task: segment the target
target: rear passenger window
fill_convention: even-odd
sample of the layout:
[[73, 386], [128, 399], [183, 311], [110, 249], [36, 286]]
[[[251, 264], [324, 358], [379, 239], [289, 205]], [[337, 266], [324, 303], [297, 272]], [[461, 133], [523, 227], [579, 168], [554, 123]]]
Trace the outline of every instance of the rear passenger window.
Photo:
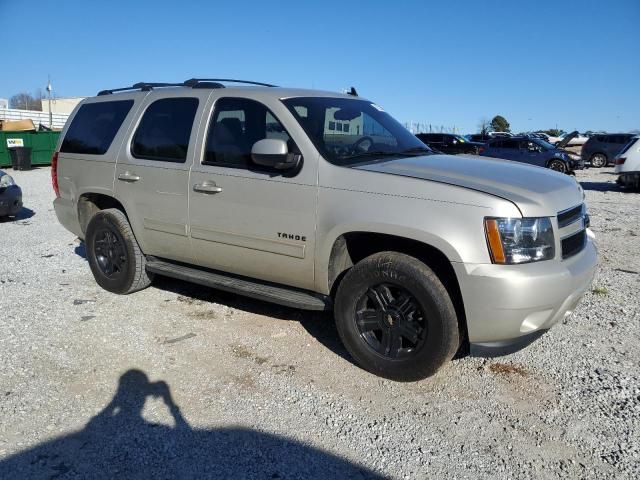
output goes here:
[[208, 131], [206, 149], [203, 164], [216, 165], [227, 167], [261, 169], [251, 162], [251, 149], [254, 143], [263, 139], [280, 139], [287, 142], [289, 151], [298, 153], [298, 149], [283, 126], [273, 114], [262, 104], [253, 100], [238, 98], [221, 98], [216, 103]]
[[86, 104], [80, 107], [73, 120], [66, 134], [61, 147], [61, 152], [70, 153], [101, 155], [106, 153], [125, 118], [133, 104], [133, 100], [121, 100]]
[[517, 140], [504, 140], [502, 144], [502, 148], [513, 149], [519, 149], [520, 147], [520, 142]]
[[134, 136], [131, 152], [134, 157], [153, 160], [184, 163], [186, 160], [192, 128], [198, 104], [198, 98], [167, 98], [155, 101], [146, 110]]

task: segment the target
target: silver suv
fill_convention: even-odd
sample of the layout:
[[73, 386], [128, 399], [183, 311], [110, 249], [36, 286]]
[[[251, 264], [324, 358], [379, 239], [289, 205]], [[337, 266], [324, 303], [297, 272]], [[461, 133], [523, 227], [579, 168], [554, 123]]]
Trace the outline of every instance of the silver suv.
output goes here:
[[113, 293], [126, 294], [148, 287], [155, 275], [165, 275], [301, 309], [333, 310], [340, 337], [357, 363], [373, 373], [396, 380], [416, 380], [433, 374], [461, 348], [483, 356], [505, 354], [524, 347], [570, 313], [592, 281], [597, 260], [580, 187], [573, 178], [542, 168], [497, 159], [435, 154], [376, 104], [356, 95], [272, 87], [264, 84], [229, 87], [231, 81], [193, 79], [180, 84], [138, 84], [128, 88], [105, 91], [80, 103], [66, 124], [52, 164], [55, 212], [63, 226], [85, 241], [89, 265], [98, 284]]

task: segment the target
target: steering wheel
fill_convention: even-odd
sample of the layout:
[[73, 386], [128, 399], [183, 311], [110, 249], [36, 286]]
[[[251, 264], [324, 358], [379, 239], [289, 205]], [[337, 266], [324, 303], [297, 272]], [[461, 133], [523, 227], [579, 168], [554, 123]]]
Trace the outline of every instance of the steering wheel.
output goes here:
[[[369, 150], [373, 145], [374, 144], [374, 140], [369, 136], [363, 136], [352, 145], [352, 149], [354, 153], [357, 152], [365, 152]], [[368, 146], [365, 147], [367, 148], [363, 148], [365, 142], [368, 142]]]

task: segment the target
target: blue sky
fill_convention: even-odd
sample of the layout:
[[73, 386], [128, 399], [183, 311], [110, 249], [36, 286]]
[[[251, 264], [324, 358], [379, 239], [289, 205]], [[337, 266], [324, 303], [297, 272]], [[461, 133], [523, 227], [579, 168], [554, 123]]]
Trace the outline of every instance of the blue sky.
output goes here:
[[0, 98], [45, 87], [50, 73], [56, 96], [91, 96], [101, 89], [128, 85], [140, 81], [179, 81], [195, 76], [250, 79], [283, 85], [336, 91], [352, 86], [403, 122], [411, 120], [456, 127], [465, 134], [476, 130], [480, 119], [502, 113], [516, 131], [555, 127], [567, 129], [622, 131], [640, 128], [640, 0], [580, 1], [354, 1], [246, 1], [226, 2], [103, 1], [69, 0], [59, 2], [0, 0], [0, 30], [4, 48], [0, 73]]

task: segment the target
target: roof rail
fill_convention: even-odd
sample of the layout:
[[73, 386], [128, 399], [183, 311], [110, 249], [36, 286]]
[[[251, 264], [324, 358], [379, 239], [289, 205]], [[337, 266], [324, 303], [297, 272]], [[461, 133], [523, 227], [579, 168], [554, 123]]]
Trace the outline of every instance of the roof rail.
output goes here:
[[133, 90], [149, 91], [157, 87], [184, 86], [180, 83], [157, 83], [143, 82], [139, 82], [129, 87], [127, 87], [105, 90], [99, 91], [97, 95], [99, 96], [108, 95], [117, 92]]
[[217, 83], [214, 85], [208, 83], [213, 82], [217, 82], [238, 83], [268, 87], [276, 87], [276, 85], [269, 84], [260, 82], [240, 80], [234, 79], [206, 79], [192, 78], [184, 82], [184, 86], [195, 88], [224, 88], [224, 85]]
[[176, 87], [207, 88], [226, 88], [223, 84], [218, 82], [239, 83], [269, 87], [277, 87], [274, 85], [265, 83], [250, 81], [231, 79], [201, 79], [193, 78], [181, 83], [160, 83], [140, 82], [128, 87], [104, 90], [99, 91], [97, 95], [100, 96], [114, 94], [112, 93], [134, 90], [149, 91], [155, 88], [162, 87]]

